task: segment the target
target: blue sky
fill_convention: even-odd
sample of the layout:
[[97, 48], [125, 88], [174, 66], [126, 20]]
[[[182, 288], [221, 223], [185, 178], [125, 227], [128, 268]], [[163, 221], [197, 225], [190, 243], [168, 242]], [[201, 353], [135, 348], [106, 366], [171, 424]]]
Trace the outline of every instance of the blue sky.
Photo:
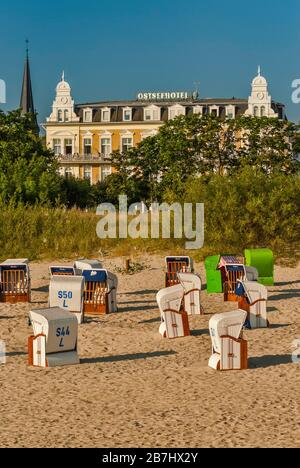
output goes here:
[[253, 0], [247, 3], [236, 0], [154, 0], [150, 1], [132, 0], [123, 1], [93, 0], [55, 0], [39, 2], [35, 0], [3, 0], [0, 5], [0, 78], [7, 82], [7, 105], [1, 107], [5, 110], [18, 107], [20, 94], [26, 38], [30, 39], [30, 55], [36, 108], [39, 113], [39, 121], [43, 121], [50, 111], [56, 85], [64, 68], [76, 102], [84, 102], [111, 99], [132, 99], [141, 91], [193, 90], [195, 81], [200, 81], [200, 97], [249, 97], [250, 84], [259, 63], [269, 83], [273, 99], [286, 103], [288, 116], [291, 120], [300, 121], [300, 106], [291, 102], [291, 82], [300, 77], [300, 4], [299, 0]]

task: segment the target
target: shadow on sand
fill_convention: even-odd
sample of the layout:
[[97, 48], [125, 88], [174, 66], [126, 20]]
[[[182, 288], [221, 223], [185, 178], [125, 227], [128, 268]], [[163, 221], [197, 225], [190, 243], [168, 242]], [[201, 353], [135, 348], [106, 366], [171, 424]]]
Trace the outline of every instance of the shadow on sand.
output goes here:
[[81, 360], [81, 364], [87, 364], [108, 363], [121, 362], [128, 361], [143, 360], [155, 358], [172, 356], [178, 354], [174, 351], [162, 351], [160, 352], [145, 353], [137, 354], [132, 354], [117, 356], [112, 356], [96, 358], [89, 358]]
[[266, 368], [273, 367], [281, 365], [292, 364], [292, 356], [290, 355], [266, 355], [261, 357], [251, 358], [249, 360], [249, 368], [251, 369]]
[[280, 291], [280, 294], [269, 297], [268, 301], [290, 300], [288, 299], [300, 298], [300, 290], [298, 289], [296, 290], [294, 290]]

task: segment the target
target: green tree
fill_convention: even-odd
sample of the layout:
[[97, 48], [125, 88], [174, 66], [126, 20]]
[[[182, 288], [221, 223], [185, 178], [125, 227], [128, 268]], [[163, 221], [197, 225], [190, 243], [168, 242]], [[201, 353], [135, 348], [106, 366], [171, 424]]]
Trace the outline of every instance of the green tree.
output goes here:
[[39, 202], [44, 203], [49, 202], [54, 204], [59, 196], [61, 191], [61, 179], [57, 171], [58, 167], [54, 155], [44, 147], [40, 138], [36, 135], [35, 120], [30, 114], [22, 116], [20, 111], [15, 111], [5, 114], [0, 111], [0, 195], [4, 202], [12, 201], [15, 202], [34, 203]]

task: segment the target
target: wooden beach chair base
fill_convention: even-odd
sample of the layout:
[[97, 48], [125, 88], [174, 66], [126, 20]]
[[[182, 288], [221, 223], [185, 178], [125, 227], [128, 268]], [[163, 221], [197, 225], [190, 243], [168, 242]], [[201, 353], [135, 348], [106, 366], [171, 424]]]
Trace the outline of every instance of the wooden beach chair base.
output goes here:
[[235, 339], [229, 336], [225, 336], [221, 338], [221, 354], [216, 353], [212, 355], [210, 359], [209, 366], [214, 369], [219, 371], [242, 370], [248, 370], [248, 345], [246, 340], [242, 339]]
[[0, 303], [7, 303], [11, 304], [24, 303], [30, 303], [31, 301], [30, 295], [28, 293], [26, 294], [12, 294], [0, 293]]

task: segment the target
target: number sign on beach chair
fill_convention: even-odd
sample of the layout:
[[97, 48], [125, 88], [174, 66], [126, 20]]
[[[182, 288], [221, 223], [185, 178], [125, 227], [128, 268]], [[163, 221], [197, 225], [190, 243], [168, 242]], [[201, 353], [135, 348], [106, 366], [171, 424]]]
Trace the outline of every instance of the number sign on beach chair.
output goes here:
[[190, 330], [188, 316], [187, 312], [182, 311], [182, 307], [184, 298], [184, 291], [182, 286], [180, 284], [161, 290], [157, 295], [157, 302], [160, 310], [162, 322], [159, 331], [164, 338], [172, 339], [190, 336]]
[[166, 261], [166, 288], [172, 286], [179, 284], [179, 280], [177, 274], [180, 273], [193, 273], [193, 260], [189, 257], [167, 257], [165, 261]]
[[204, 315], [204, 310], [201, 304], [201, 298], [200, 296], [202, 288], [202, 283], [200, 277], [194, 274], [190, 273], [178, 273], [178, 278], [184, 290], [184, 308], [188, 315]]
[[86, 270], [82, 273], [85, 281], [84, 298], [84, 310], [85, 314], [94, 315], [98, 315], [114, 313], [118, 312], [117, 299], [117, 294], [118, 280], [116, 276], [106, 270]]
[[76, 272], [82, 274], [83, 271], [90, 270], [102, 270], [103, 268], [102, 264], [99, 260], [95, 260], [84, 259], [80, 260], [77, 260], [74, 265]]
[[215, 315], [210, 321], [209, 326], [213, 349], [213, 353], [209, 362], [209, 367], [214, 369], [223, 371], [232, 370], [240, 370], [248, 368], [248, 350], [247, 341], [243, 340], [242, 330], [248, 313], [242, 310], [238, 310], [232, 312]]
[[76, 317], [79, 324], [83, 323], [84, 319], [83, 303], [84, 283], [84, 278], [81, 276], [73, 277], [69, 276], [53, 276], [50, 281], [49, 296], [49, 304], [50, 308], [58, 307], [69, 312], [73, 313]]
[[15, 260], [17, 259], [9, 259], [0, 265], [0, 302], [9, 303], [26, 303], [31, 301], [31, 284], [29, 266], [29, 261], [26, 259]]
[[244, 310], [248, 313], [248, 317], [247, 322], [251, 329], [263, 328], [267, 328], [269, 324], [267, 317], [267, 308], [268, 292], [267, 288], [263, 285], [256, 282], [243, 281], [239, 281], [237, 287], [236, 293], [240, 299], [239, 304], [239, 308]]
[[77, 352], [78, 330], [78, 322], [75, 316], [69, 312], [63, 310], [59, 308], [35, 310], [30, 312], [30, 322], [32, 323], [34, 335], [29, 338], [28, 345], [29, 365], [37, 367], [48, 368], [69, 365], [77, 365], [81, 363]]
[[50, 273], [51, 277], [54, 276], [74, 276], [76, 275], [75, 268], [71, 267], [61, 266], [51, 266], [50, 269]]

